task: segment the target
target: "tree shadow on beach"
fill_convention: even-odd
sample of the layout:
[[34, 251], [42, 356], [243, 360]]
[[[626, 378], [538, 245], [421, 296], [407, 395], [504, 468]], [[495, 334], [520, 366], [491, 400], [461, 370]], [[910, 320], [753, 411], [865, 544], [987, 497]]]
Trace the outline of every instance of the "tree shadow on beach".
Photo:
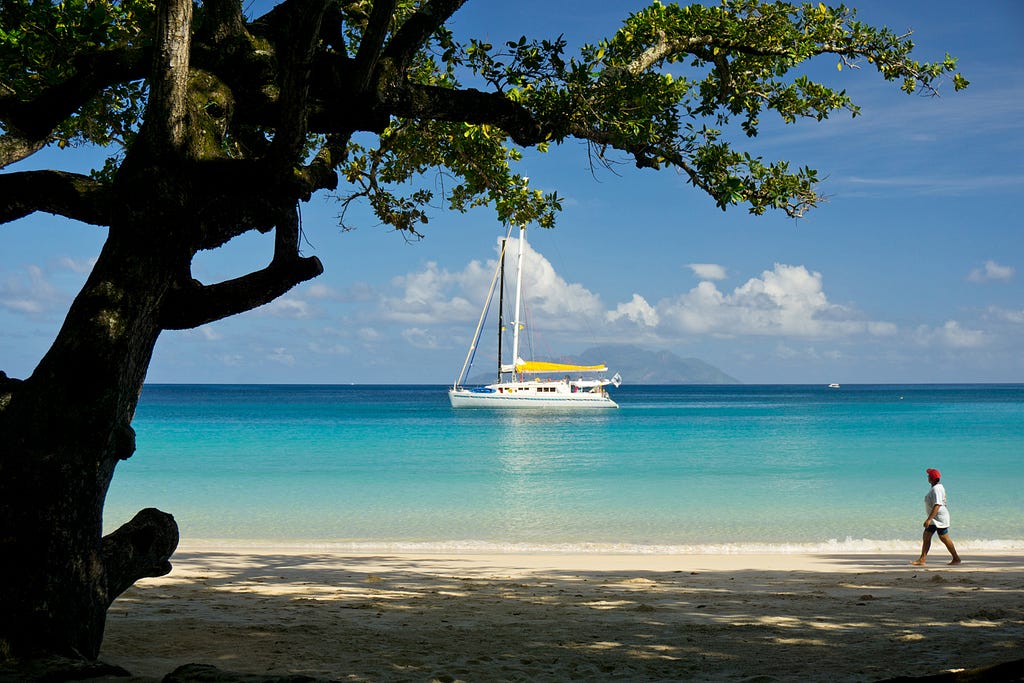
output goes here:
[[1012, 570], [1024, 573], [1024, 558], [1007, 555], [969, 555], [960, 565], [949, 566], [949, 557], [941, 547], [933, 549], [929, 555], [927, 564], [922, 567], [910, 565], [910, 561], [917, 558], [895, 556], [888, 554], [833, 554], [824, 556], [825, 559], [842, 566], [867, 567], [890, 570], [903, 568], [912, 571], [925, 569], [932, 570], [944, 569], [974, 571], [983, 570]]
[[396, 555], [356, 556], [220, 553], [182, 553], [175, 558], [180, 569], [160, 580], [142, 582], [119, 599], [110, 610], [103, 658], [138, 673], [154, 676], [188, 662], [205, 662], [232, 671], [307, 675], [327, 679], [369, 681], [441, 680], [492, 681], [635, 680], [639, 681], [737, 679], [827, 681], [872, 681], [989, 665], [1017, 658], [1024, 643], [1024, 570], [1014, 558], [975, 558], [958, 568], [891, 566], [892, 557], [836, 556], [832, 560], [870, 567], [865, 571], [823, 572], [760, 570], [689, 572], [522, 570], [483, 566], [478, 558], [418, 558]]

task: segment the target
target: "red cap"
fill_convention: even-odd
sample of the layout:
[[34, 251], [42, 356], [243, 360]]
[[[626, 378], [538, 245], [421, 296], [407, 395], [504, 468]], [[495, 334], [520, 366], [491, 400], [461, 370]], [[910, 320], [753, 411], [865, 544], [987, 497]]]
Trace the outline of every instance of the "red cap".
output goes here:
[[941, 479], [941, 472], [937, 469], [930, 468], [925, 471], [930, 479]]

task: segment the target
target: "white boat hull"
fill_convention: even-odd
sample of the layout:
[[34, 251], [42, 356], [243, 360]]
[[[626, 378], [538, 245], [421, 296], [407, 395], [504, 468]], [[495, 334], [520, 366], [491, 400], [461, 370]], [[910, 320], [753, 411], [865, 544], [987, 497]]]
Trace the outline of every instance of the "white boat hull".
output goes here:
[[546, 408], [585, 409], [619, 408], [604, 390], [573, 392], [563, 385], [557, 388], [565, 391], [538, 391], [533, 388], [518, 388], [513, 391], [506, 391], [504, 387], [499, 388], [491, 386], [478, 389], [454, 388], [449, 390], [450, 403], [453, 408], [490, 408], [513, 409]]

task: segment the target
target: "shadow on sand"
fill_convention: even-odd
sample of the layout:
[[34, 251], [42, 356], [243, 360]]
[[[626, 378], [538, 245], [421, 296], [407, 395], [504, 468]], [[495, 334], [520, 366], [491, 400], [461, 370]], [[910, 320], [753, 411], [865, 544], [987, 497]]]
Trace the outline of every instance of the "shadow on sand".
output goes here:
[[836, 572], [759, 570], [689, 572], [509, 570], [508, 566], [486, 566], [479, 558], [262, 554], [202, 552], [176, 555], [176, 571], [162, 580], [146, 581], [128, 591], [111, 608], [102, 658], [137, 674], [135, 681], [155, 680], [184, 663], [203, 662], [231, 671], [303, 675], [332, 680], [379, 681], [685, 681], [740, 680], [775, 681], [874, 681], [989, 666], [1018, 659], [1024, 648], [1024, 566], [1020, 557], [973, 557], [955, 569], [938, 564], [920, 568], [894, 556], [834, 555], [830, 559], [845, 570]]

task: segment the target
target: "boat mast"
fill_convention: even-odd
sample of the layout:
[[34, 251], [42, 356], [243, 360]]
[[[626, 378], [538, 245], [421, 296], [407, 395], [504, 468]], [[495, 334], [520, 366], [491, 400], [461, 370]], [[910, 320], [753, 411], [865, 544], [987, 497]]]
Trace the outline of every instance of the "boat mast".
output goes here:
[[507, 237], [501, 243], [499, 272], [500, 270], [499, 306], [497, 336], [497, 380], [500, 384], [502, 376], [502, 341], [504, 324], [503, 319], [504, 308], [503, 303], [504, 298], [505, 252]]
[[521, 316], [521, 297], [523, 270], [523, 266], [524, 248], [526, 228], [525, 224], [520, 226], [518, 245], [517, 270], [516, 295], [515, 306], [515, 318], [513, 340], [513, 366], [518, 365], [519, 355], [519, 340], [521, 325], [520, 314]]

